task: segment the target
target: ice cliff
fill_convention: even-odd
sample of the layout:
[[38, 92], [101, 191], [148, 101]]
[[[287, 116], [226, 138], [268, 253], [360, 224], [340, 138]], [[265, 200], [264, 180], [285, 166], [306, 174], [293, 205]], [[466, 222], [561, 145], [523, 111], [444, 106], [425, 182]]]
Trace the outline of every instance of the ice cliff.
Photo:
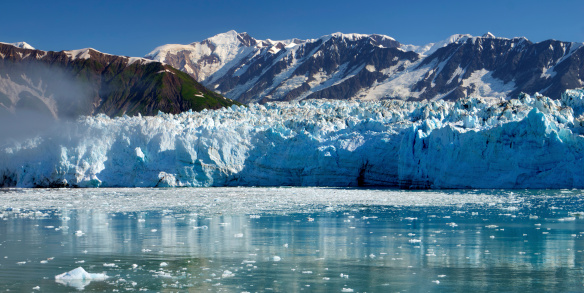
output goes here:
[[371, 102], [310, 100], [297, 103], [269, 103], [265, 105], [234, 106], [218, 110], [142, 117], [138, 116], [113, 118], [102, 115], [62, 123], [54, 130], [24, 141], [4, 142], [0, 149], [0, 186], [37, 187], [66, 186], [91, 187], [248, 186], [277, 186], [286, 185], [309, 186], [389, 186], [411, 188], [584, 188], [584, 89], [566, 91], [558, 101], [538, 95], [524, 95], [509, 101], [470, 98], [457, 101], [408, 102], [396, 101]]

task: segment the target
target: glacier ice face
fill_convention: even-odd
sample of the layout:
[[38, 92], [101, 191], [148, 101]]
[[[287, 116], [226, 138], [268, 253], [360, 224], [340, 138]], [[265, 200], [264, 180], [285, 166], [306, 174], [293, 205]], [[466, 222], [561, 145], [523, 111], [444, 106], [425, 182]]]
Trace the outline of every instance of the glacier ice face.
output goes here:
[[0, 150], [0, 186], [39, 187], [77, 186], [82, 187], [274, 186], [347, 186], [374, 185], [410, 188], [584, 188], [582, 166], [584, 154], [583, 117], [579, 116], [584, 90], [567, 91], [559, 101], [538, 95], [523, 95], [518, 99], [506, 101], [470, 98], [457, 101], [410, 102], [396, 101], [371, 102], [310, 100], [297, 103], [269, 103], [265, 105], [234, 106], [220, 110], [159, 115], [154, 117], [127, 117], [111, 118], [101, 115], [61, 124], [55, 131], [28, 140], [3, 145]]

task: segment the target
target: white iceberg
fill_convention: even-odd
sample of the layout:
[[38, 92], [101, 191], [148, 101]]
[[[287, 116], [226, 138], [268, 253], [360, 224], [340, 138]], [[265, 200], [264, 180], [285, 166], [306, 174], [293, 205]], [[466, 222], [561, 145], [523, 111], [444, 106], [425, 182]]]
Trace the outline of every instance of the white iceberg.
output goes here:
[[55, 276], [55, 282], [68, 286], [73, 287], [79, 290], [83, 290], [91, 281], [102, 281], [107, 279], [109, 277], [104, 273], [89, 273], [85, 271], [81, 266], [77, 268], [72, 270]]

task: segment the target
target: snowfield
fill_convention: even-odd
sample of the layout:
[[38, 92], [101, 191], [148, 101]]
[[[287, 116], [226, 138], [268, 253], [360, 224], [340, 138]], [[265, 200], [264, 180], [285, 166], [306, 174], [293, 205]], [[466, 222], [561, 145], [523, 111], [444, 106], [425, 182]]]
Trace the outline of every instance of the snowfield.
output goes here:
[[140, 187], [221, 186], [388, 186], [404, 188], [584, 188], [584, 115], [584, 89], [566, 91], [560, 100], [526, 95], [508, 101], [470, 98], [452, 102], [441, 101], [421, 102], [388, 101], [374, 102], [309, 100], [298, 103], [271, 103], [264, 105], [234, 106], [220, 110], [159, 115], [154, 117], [128, 117], [110, 118], [106, 116], [83, 117], [76, 121], [59, 123], [54, 130], [24, 141], [3, 142], [0, 146], [0, 187]]

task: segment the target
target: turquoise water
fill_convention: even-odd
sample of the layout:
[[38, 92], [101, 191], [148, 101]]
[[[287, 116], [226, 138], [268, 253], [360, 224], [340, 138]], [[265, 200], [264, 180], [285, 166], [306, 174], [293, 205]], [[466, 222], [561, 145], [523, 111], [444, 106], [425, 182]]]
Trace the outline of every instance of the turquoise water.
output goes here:
[[[580, 190], [522, 191], [415, 191], [303, 188], [211, 188], [205, 189], [4, 190], [0, 195], [0, 290], [20, 292], [136, 291], [149, 292], [499, 292], [519, 291], [584, 292], [584, 192]], [[56, 282], [55, 276], [81, 266], [89, 273], [106, 273], [109, 278], [103, 281]]]

